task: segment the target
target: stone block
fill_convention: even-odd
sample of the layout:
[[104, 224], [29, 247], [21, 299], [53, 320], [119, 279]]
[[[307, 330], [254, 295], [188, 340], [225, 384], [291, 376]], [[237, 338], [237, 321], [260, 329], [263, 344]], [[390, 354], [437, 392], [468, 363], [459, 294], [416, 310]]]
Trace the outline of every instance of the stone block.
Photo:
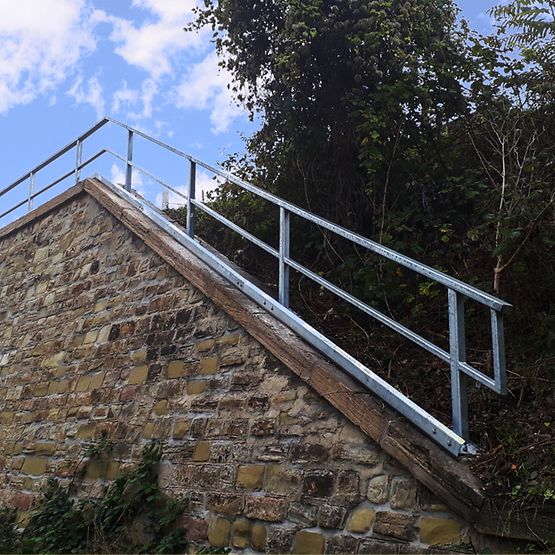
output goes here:
[[193, 461], [198, 462], [204, 462], [209, 460], [210, 458], [211, 447], [210, 442], [206, 441], [199, 441], [195, 446], [193, 457]]
[[208, 536], [208, 522], [203, 518], [195, 518], [189, 515], [183, 515], [181, 519], [181, 524], [186, 531], [186, 536], [188, 540], [195, 542], [202, 542], [207, 540]]
[[99, 330], [92, 330], [86, 333], [83, 342], [84, 346], [85, 345], [91, 344], [96, 342], [99, 334]]
[[21, 472], [25, 474], [36, 475], [42, 475], [46, 472], [48, 465], [48, 459], [39, 457], [25, 457], [21, 468]]
[[219, 358], [215, 356], [201, 358], [199, 368], [200, 366], [200, 375], [211, 375], [215, 374], [218, 370], [220, 365]]
[[359, 473], [354, 470], [343, 470], [338, 473], [337, 480], [335, 500], [336, 503], [347, 504], [353, 504], [357, 503], [361, 500], [360, 483]]
[[80, 439], [91, 439], [94, 437], [96, 428], [96, 423], [89, 423], [81, 426], [80, 427], [77, 432], [76, 437]]
[[419, 548], [415, 548], [408, 545], [406, 547], [397, 541], [388, 541], [372, 538], [370, 539], [361, 539], [359, 546], [359, 555], [397, 555], [400, 553], [405, 553], [413, 555], [420, 552]]
[[285, 464], [272, 465], [266, 465], [266, 473], [265, 488], [268, 492], [282, 495], [286, 495], [297, 491], [301, 483], [302, 476], [299, 470], [292, 468]]
[[89, 376], [80, 376], [76, 384], [75, 389], [76, 392], [83, 392], [88, 390], [90, 386], [91, 382], [91, 377]]
[[333, 458], [351, 463], [357, 463], [365, 465], [374, 466], [380, 462], [380, 451], [377, 445], [369, 443], [339, 443], [334, 446], [332, 452]]
[[329, 456], [329, 451], [325, 446], [318, 444], [297, 443], [292, 445], [290, 455], [292, 461], [297, 463], [318, 462], [324, 462]]
[[86, 470], [85, 474], [86, 478], [94, 480], [95, 479], [103, 478], [106, 476], [108, 465], [108, 461], [100, 459], [92, 459], [87, 462], [86, 466]]
[[180, 360], [174, 360], [169, 363], [167, 371], [167, 376], [169, 379], [173, 379], [182, 377], [186, 375], [187, 366], [184, 361]]
[[367, 499], [372, 503], [379, 505], [383, 504], [387, 502], [389, 497], [389, 477], [386, 475], [379, 475], [381, 476], [376, 476], [369, 481], [367, 493]]
[[295, 534], [293, 548], [293, 552], [300, 555], [305, 554], [309, 555], [312, 554], [322, 554], [324, 551], [324, 536], [319, 532], [305, 530], [301, 530]]
[[47, 246], [45, 247], [37, 248], [35, 251], [33, 261], [35, 263], [40, 262], [47, 259], [49, 255], [49, 247]]
[[241, 487], [252, 490], [257, 490], [262, 486], [264, 475], [264, 465], [260, 464], [256, 465], [248, 465], [240, 466], [238, 470], [236, 484]]
[[461, 528], [459, 523], [453, 519], [439, 518], [423, 517], [420, 521], [420, 532], [419, 536], [422, 543], [429, 545], [442, 545], [459, 544], [461, 540]]
[[209, 493], [206, 500], [207, 508], [215, 512], [230, 515], [239, 515], [243, 508], [243, 495], [232, 493]]
[[272, 527], [274, 528], [269, 528], [267, 537], [266, 550], [267, 554], [281, 554], [290, 553], [294, 536], [297, 530], [293, 528]]
[[225, 334], [219, 338], [218, 339], [217, 341], [219, 345], [225, 345], [230, 346], [237, 345], [239, 342], [241, 337], [241, 333], [232, 333], [228, 334]]
[[0, 424], [4, 425], [8, 425], [12, 423], [14, 419], [15, 413], [11, 411], [8, 411], [0, 413]]
[[251, 414], [254, 412], [265, 413], [268, 407], [268, 396], [261, 396], [257, 395], [249, 398], [247, 402], [247, 409]]
[[331, 536], [327, 538], [325, 549], [325, 553], [332, 555], [333, 554], [350, 554], [357, 553], [357, 548], [359, 540], [358, 538], [350, 535], [337, 535], [335, 536]]
[[33, 395], [37, 397], [43, 397], [47, 395], [49, 391], [49, 383], [47, 382], [43, 382], [34, 386], [33, 391]]
[[229, 545], [229, 539], [231, 528], [231, 523], [227, 520], [222, 518], [218, 518], [209, 524], [208, 531], [208, 540], [211, 545], [215, 547], [225, 547]]
[[164, 399], [159, 401], [154, 405], [153, 409], [153, 413], [157, 416], [162, 416], [167, 415], [168, 411], [169, 403], [167, 399]]
[[348, 518], [346, 525], [346, 530], [355, 533], [365, 533], [369, 531], [376, 517], [376, 513], [371, 509], [362, 507], [364, 508], [358, 508], [352, 511]]
[[250, 432], [251, 435], [259, 437], [264, 436], [269, 436], [274, 434], [276, 429], [276, 422], [274, 418], [260, 418], [252, 422]]
[[87, 390], [92, 391], [92, 390], [101, 388], [104, 380], [105, 374], [104, 372], [99, 372], [89, 377], [90, 381], [88, 385]]
[[306, 474], [303, 481], [303, 493], [308, 496], [322, 498], [332, 496], [334, 485], [334, 476], [332, 472], [323, 470], [321, 471], [311, 472]]
[[108, 463], [108, 467], [106, 471], [106, 479], [110, 480], [114, 480], [118, 477], [120, 470], [120, 463], [112, 459], [110, 459]]
[[318, 507], [313, 505], [306, 504], [298, 502], [291, 502], [289, 506], [288, 516], [288, 520], [300, 525], [305, 528], [315, 526], [317, 519]]
[[287, 514], [287, 499], [264, 496], [248, 496], [245, 501], [245, 507], [244, 511], [245, 517], [272, 522], [278, 522], [284, 520]]
[[320, 507], [318, 518], [318, 525], [323, 528], [341, 529], [343, 525], [346, 513], [346, 509], [340, 506], [328, 505], [325, 504]]
[[210, 351], [215, 345], [216, 341], [213, 339], [208, 339], [195, 343], [195, 347], [198, 353]]
[[129, 385], [136, 385], [145, 383], [147, 379], [148, 375], [148, 365], [140, 365], [132, 368], [129, 374], [127, 381]]
[[145, 350], [139, 350], [137, 351], [136, 351], [131, 354], [131, 358], [132, 362], [136, 364], [140, 364], [145, 362], [147, 357], [147, 351]]
[[127, 385], [122, 388], [120, 394], [120, 401], [124, 402], [132, 400], [136, 397], [137, 393], [137, 387], [132, 385]]
[[251, 529], [251, 533], [250, 542], [252, 548], [258, 551], [265, 551], [266, 547], [266, 540], [267, 538], [266, 527], [263, 523], [253, 522]]
[[231, 531], [231, 546], [242, 549], [246, 548], [249, 545], [251, 522], [245, 519], [239, 519], [233, 523]]
[[98, 340], [97, 338], [98, 343], [102, 344], [107, 342], [109, 338], [111, 329], [111, 325], [109, 324], [104, 326], [100, 329], [100, 330], [98, 334]]
[[390, 495], [390, 504], [392, 509], [413, 509], [416, 504], [416, 483], [414, 479], [405, 477], [394, 477], [391, 482]]
[[401, 513], [389, 512], [378, 512], [376, 515], [376, 520], [374, 526], [374, 533], [406, 541], [411, 541], [415, 536], [415, 518], [411, 515]]
[[175, 420], [172, 436], [175, 439], [181, 439], [186, 436], [190, 428], [190, 420]]
[[188, 395], [197, 395], [206, 392], [209, 387], [210, 383], [208, 380], [195, 380], [187, 382], [186, 389]]

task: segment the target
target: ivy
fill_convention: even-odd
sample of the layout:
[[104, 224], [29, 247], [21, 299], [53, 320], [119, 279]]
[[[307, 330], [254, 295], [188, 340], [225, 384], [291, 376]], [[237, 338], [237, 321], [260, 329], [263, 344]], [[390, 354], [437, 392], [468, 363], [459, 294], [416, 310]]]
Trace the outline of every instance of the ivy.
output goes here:
[[[162, 451], [161, 444], [151, 443], [143, 449], [141, 460], [137, 467], [120, 475], [106, 488], [100, 498], [74, 498], [73, 491], [80, 475], [76, 475], [70, 485], [65, 486], [55, 479], [49, 480], [40, 500], [34, 509], [26, 526], [22, 529], [17, 528], [15, 512], [7, 509], [0, 510], [0, 552], [5, 553], [172, 553], [183, 552], [187, 546], [185, 530], [178, 522], [186, 507], [182, 500], [169, 497], [160, 490], [158, 483], [158, 469]], [[99, 444], [86, 448], [91, 460], [107, 456], [111, 448], [105, 438]]]

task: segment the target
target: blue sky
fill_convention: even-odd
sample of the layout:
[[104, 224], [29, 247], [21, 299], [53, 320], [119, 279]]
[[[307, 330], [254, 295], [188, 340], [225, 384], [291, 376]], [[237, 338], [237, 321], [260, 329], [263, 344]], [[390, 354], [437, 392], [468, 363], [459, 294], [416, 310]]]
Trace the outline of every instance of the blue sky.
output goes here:
[[[198, 0], [20, 0], [0, 0], [0, 190], [91, 126], [104, 114], [108, 114], [213, 164], [224, 159], [228, 154], [243, 150], [242, 136], [247, 136], [255, 129], [243, 111], [234, 104], [227, 88], [230, 76], [218, 69], [209, 31], [187, 34], [181, 29], [192, 17], [192, 10]], [[186, 166], [138, 143], [136, 161], [179, 187], [186, 181]], [[489, 0], [459, 0], [457, 4], [472, 27], [486, 33], [491, 27], [486, 11], [497, 2]], [[123, 155], [125, 148], [125, 135], [115, 129], [106, 129], [96, 140], [85, 144], [84, 157], [93, 154], [100, 146], [111, 145]], [[37, 189], [69, 169], [75, 157], [72, 153], [52, 169], [37, 175]], [[123, 166], [114, 159], [105, 159], [93, 169], [116, 181], [121, 181]], [[137, 187], [153, 199], [157, 196], [152, 183], [138, 176]], [[24, 192], [0, 198], [0, 213]], [[210, 189], [212, 181], [209, 175], [202, 171], [199, 175], [200, 189]], [[51, 193], [60, 193], [62, 186]]]

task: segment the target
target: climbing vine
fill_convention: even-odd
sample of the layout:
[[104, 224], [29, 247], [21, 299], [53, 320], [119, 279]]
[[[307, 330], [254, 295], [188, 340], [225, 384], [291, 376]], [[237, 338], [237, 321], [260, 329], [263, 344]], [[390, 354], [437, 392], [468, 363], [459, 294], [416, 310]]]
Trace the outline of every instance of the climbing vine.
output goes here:
[[[73, 489], [82, 475], [78, 472], [68, 487], [53, 479], [49, 480], [41, 498], [31, 514], [28, 522], [23, 528], [18, 528], [15, 511], [0, 508], [0, 552], [5, 553], [172, 553], [183, 552], [187, 546], [186, 530], [178, 524], [186, 504], [180, 499], [170, 498], [160, 490], [158, 483], [158, 469], [163, 447], [153, 442], [144, 448], [141, 460], [135, 468], [121, 474], [106, 488], [100, 498], [73, 498]], [[105, 438], [97, 444], [88, 448], [89, 462], [104, 458], [109, 453], [110, 445]]]

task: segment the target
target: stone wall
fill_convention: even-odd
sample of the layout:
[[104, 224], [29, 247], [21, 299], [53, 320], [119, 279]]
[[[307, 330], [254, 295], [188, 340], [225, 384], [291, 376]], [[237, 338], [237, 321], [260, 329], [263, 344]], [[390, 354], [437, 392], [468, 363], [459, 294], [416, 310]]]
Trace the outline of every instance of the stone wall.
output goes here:
[[101, 468], [90, 463], [82, 487], [89, 495], [139, 458], [143, 445], [154, 438], [165, 442], [160, 482], [166, 491], [187, 497], [190, 507], [183, 520], [192, 541], [255, 551], [311, 553], [337, 553], [414, 552], [442, 544], [456, 545], [465, 540], [465, 525], [337, 411], [283, 365], [85, 193], [0, 241], [0, 502], [18, 507], [23, 518], [48, 476], [65, 480], [75, 471], [87, 442], [106, 432], [115, 446], [111, 462]]

